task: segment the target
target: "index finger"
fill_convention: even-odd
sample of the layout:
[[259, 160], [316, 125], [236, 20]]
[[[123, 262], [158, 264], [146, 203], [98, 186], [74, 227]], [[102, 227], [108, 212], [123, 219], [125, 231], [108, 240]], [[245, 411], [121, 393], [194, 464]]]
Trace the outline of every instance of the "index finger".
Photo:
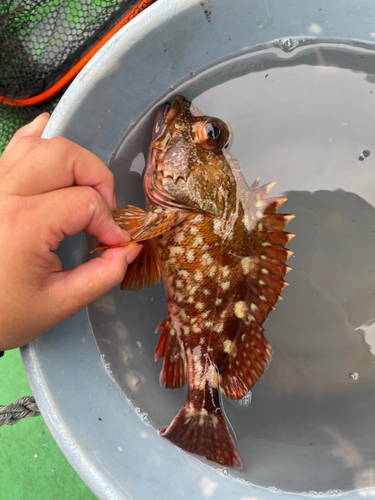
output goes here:
[[45, 112], [36, 117], [33, 121], [24, 126], [17, 130], [17, 131], [13, 136], [5, 149], [3, 153], [2, 158], [10, 151], [13, 146], [17, 143], [24, 137], [30, 136], [33, 137], [40, 137], [50, 117], [49, 113]]
[[[6, 176], [3, 180], [1, 190], [13, 195], [26, 196], [31, 196], [69, 187], [73, 185], [93, 187], [102, 197], [112, 210], [116, 211], [116, 202], [114, 196], [114, 180], [113, 175], [103, 162], [91, 152], [76, 144], [62, 137], [56, 137], [51, 139], [41, 139], [39, 145], [26, 154], [26, 155]], [[22, 139], [13, 146], [12, 150], [22, 146]]]

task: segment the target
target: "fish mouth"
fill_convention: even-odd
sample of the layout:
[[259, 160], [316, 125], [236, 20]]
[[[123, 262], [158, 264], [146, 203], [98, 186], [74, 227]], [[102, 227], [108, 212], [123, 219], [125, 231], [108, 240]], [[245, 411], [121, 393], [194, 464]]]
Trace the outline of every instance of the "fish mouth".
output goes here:
[[156, 141], [161, 136], [164, 131], [165, 127], [165, 120], [171, 107], [170, 103], [166, 102], [160, 106], [155, 116], [153, 128], [152, 133], [152, 142]]
[[152, 134], [151, 146], [156, 149], [164, 149], [171, 136], [169, 130], [171, 130], [173, 123], [181, 111], [186, 106], [187, 100], [181, 96], [176, 96], [173, 101], [172, 105], [168, 102], [162, 104], [156, 113]]

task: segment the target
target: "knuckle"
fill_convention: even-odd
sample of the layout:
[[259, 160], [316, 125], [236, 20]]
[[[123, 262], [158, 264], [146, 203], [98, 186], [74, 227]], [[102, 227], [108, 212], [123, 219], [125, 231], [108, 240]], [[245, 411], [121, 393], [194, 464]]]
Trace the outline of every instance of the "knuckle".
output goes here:
[[104, 205], [104, 201], [100, 195], [93, 187], [89, 186], [80, 186], [80, 188], [84, 197], [86, 205], [91, 208], [95, 209]]
[[67, 139], [63, 137], [59, 136], [52, 138], [48, 140], [48, 147], [52, 147], [51, 146], [55, 149], [57, 154], [62, 155], [69, 155], [71, 152], [73, 147], [73, 143]]
[[[28, 136], [25, 136], [21, 134], [18, 135], [21, 135], [20, 139], [18, 140], [16, 146], [20, 147], [26, 150], [29, 150], [34, 148], [40, 144], [41, 139], [37, 137], [26, 135]], [[17, 134], [22, 131], [19, 130], [15, 135], [15, 139], [19, 138], [18, 137]]]
[[114, 187], [114, 175], [108, 168], [108, 181], [111, 187]]

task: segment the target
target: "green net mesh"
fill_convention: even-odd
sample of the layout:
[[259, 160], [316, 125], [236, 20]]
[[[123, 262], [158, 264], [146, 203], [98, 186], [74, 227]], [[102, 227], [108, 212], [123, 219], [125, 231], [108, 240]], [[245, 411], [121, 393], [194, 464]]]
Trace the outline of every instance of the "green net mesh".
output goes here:
[[[0, 0], [0, 96], [21, 99], [40, 94], [61, 79], [66, 72], [77, 63], [88, 50], [92, 47], [129, 11], [140, 1], [138, 0], [76, 0]], [[52, 112], [62, 94], [61, 92], [59, 96], [43, 104], [33, 107], [11, 107], [0, 105], [0, 155], [15, 131], [44, 111]]]

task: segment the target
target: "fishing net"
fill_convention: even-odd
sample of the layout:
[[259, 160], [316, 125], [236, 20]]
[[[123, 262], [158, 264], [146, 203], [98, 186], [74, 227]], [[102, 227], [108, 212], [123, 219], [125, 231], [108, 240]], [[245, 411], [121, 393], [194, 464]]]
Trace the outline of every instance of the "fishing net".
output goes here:
[[0, 155], [16, 130], [44, 111], [52, 112], [69, 82], [88, 59], [109, 36], [155, 0], [0, 0]]

